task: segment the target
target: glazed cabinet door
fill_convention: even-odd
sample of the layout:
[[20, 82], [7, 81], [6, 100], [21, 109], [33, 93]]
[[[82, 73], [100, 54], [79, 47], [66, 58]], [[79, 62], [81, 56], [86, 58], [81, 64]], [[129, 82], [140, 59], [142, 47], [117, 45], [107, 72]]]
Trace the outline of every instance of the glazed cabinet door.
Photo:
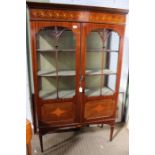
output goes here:
[[78, 103], [78, 96], [79, 72], [78, 67], [79, 69], [80, 49], [80, 26], [78, 23], [54, 22], [46, 22], [39, 21], [35, 22], [31, 22], [31, 29], [33, 33], [31, 34], [33, 49], [32, 51], [33, 55], [33, 65], [34, 79], [35, 99], [36, 103], [39, 122], [42, 126], [51, 125], [51, 124], [60, 125], [68, 123], [73, 123], [78, 121], [78, 115], [79, 115], [77, 110], [79, 106]]
[[82, 51], [83, 55], [82, 60], [84, 62], [82, 66], [82, 82], [81, 86], [83, 98], [83, 120], [86, 121], [99, 120], [103, 120], [103, 118], [109, 118], [114, 116], [116, 107], [116, 101], [118, 89], [119, 82], [120, 66], [119, 60], [120, 52], [120, 35], [122, 32], [121, 26], [110, 25], [106, 24], [89, 24], [84, 23], [82, 28]]

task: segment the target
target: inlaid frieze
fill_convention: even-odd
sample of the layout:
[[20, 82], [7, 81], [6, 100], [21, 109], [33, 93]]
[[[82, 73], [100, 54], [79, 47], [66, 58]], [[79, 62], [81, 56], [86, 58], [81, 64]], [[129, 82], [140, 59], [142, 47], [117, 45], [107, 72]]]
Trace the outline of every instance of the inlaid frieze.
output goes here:
[[31, 9], [30, 12], [30, 19], [33, 20], [50, 20], [67, 21], [73, 21], [90, 22], [108, 23], [113, 23], [124, 24], [125, 22], [125, 16], [121, 14], [103, 13], [98, 12], [80, 11], [71, 11], [59, 10], [37, 9]]

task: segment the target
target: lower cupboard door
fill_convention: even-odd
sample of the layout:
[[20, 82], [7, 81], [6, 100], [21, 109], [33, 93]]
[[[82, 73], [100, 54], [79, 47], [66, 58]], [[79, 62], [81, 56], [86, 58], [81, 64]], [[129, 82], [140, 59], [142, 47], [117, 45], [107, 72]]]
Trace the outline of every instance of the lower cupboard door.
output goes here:
[[59, 125], [69, 123], [73, 123], [75, 120], [75, 104], [72, 102], [65, 102], [63, 103], [58, 103], [44, 104], [41, 108], [41, 120], [42, 124], [49, 124], [47, 125], [52, 124]]
[[115, 108], [115, 104], [114, 100], [110, 99], [107, 99], [103, 100], [98, 100], [90, 101], [90, 100], [86, 102], [85, 101], [84, 112], [84, 120], [100, 119], [112, 117], [115, 111], [114, 112]]

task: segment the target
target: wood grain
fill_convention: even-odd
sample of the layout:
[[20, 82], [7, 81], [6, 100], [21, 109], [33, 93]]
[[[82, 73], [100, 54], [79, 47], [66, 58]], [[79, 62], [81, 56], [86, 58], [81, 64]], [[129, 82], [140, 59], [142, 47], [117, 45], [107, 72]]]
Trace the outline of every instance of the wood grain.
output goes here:
[[75, 11], [55, 10], [51, 10], [45, 9], [47, 10], [41, 9], [30, 9], [30, 20], [41, 20], [46, 21], [44, 20], [50, 21], [48, 20], [59, 21], [70, 21], [87, 22], [92, 22], [103, 23], [120, 24], [125, 24], [125, 16], [121, 14], [114, 14], [98, 12], [80, 11]]
[[32, 134], [31, 122], [27, 119], [26, 120], [26, 142], [28, 155], [32, 155], [32, 148], [31, 144]]
[[73, 121], [75, 117], [75, 108], [74, 104], [70, 102], [65, 102], [67, 103], [58, 103], [52, 104], [54, 103], [50, 104], [45, 104], [41, 107], [41, 111], [42, 121], [44, 123], [57, 123], [57, 124], [64, 121]]
[[32, 137], [32, 133], [31, 122], [30, 121], [26, 119], [26, 144], [30, 143]]
[[115, 109], [114, 108], [114, 102], [115, 104], [114, 100], [108, 99], [110, 100], [105, 100], [89, 101], [85, 103], [84, 117], [86, 120], [91, 119], [99, 119], [103, 117], [111, 117], [113, 114]]

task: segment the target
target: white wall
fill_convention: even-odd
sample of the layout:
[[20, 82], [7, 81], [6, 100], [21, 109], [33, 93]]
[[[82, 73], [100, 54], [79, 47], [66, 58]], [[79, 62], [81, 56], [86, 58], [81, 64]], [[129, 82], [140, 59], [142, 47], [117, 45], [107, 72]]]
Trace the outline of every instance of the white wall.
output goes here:
[[128, 9], [129, 7], [128, 1], [130, 0], [28, 0], [26, 1], [41, 2], [48, 2], [55, 3], [68, 4], [72, 4], [85, 5], [100, 6], [106, 7], [117, 8]]
[[58, 0], [49, 0], [49, 2], [56, 3], [64, 3], [73, 4], [86, 5], [101, 6], [105, 7], [120, 8], [126, 8], [127, 10], [128, 6], [128, 0], [60, 0], [62, 1]]

